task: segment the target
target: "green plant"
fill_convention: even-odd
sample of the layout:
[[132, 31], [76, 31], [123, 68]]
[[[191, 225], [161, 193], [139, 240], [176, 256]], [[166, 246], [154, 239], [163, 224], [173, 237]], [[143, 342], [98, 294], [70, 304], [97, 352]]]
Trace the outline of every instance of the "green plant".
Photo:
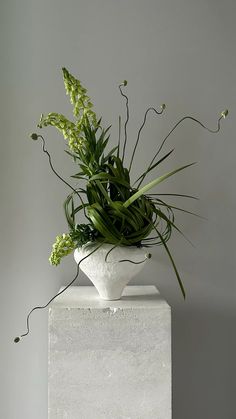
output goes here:
[[[126, 120], [124, 126], [124, 140], [121, 142], [121, 121], [119, 117], [119, 137], [118, 144], [108, 152], [110, 126], [103, 129], [101, 118], [99, 120], [93, 110], [93, 105], [85, 89], [81, 84], [67, 69], [62, 68], [66, 91], [70, 98], [73, 109], [74, 120], [70, 121], [64, 115], [56, 113], [50, 113], [46, 116], [42, 115], [38, 127], [53, 126], [62, 133], [67, 143], [66, 153], [79, 165], [79, 171], [72, 176], [78, 184], [74, 187], [65, 182], [72, 190], [65, 200], [64, 209], [69, 231], [57, 237], [49, 261], [54, 265], [58, 265], [62, 257], [68, 255], [77, 247], [91, 241], [112, 243], [114, 247], [119, 245], [132, 246], [144, 246], [163, 245], [166, 251], [174, 270], [183, 295], [185, 297], [184, 287], [167, 243], [170, 238], [173, 228], [182, 234], [175, 222], [175, 211], [179, 210], [189, 213], [189, 211], [176, 207], [165, 202], [160, 194], [150, 194], [150, 190], [170, 177], [189, 167], [194, 163], [185, 165], [156, 178], [144, 186], [141, 186], [146, 176], [158, 168], [160, 164], [172, 154], [173, 149], [157, 160], [166, 140], [176, 127], [186, 119], [192, 119], [210, 132], [218, 132], [220, 128], [220, 120], [227, 116], [228, 111], [222, 112], [218, 121], [218, 126], [216, 130], [211, 130], [196, 119], [190, 116], [186, 116], [177, 123], [163, 140], [155, 155], [143, 173], [132, 183], [130, 178], [132, 166], [142, 130], [145, 124], [148, 112], [152, 111], [161, 116], [165, 108], [164, 103], [159, 111], [151, 107], [146, 112], [135, 143], [128, 169], [125, 164], [127, 137], [127, 124], [129, 120], [129, 113], [128, 98], [123, 91], [123, 87], [128, 84], [125, 80], [119, 87], [121, 95], [126, 99]], [[54, 172], [64, 181], [55, 171], [52, 165], [50, 156], [45, 147], [45, 142], [42, 136], [32, 133], [32, 139], [42, 138], [44, 150], [48, 155], [50, 164]], [[86, 224], [81, 222], [81, 213], [87, 220]], [[171, 194], [186, 197], [186, 195]]]

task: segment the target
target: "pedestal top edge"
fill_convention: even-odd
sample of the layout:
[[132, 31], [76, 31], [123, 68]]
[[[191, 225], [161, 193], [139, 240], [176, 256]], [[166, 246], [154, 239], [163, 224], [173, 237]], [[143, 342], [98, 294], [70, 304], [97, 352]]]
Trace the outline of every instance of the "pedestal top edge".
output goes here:
[[[123, 309], [134, 308], [171, 308], [168, 304], [161, 296], [155, 285], [141, 286], [126, 286], [123, 292], [123, 294], [120, 300], [112, 300], [114, 301], [102, 300], [99, 296], [95, 286], [72, 286], [54, 300], [49, 307], [52, 309], [67, 308], [88, 308], [92, 309], [117, 308]], [[64, 289], [66, 287], [62, 287], [60, 291]]]

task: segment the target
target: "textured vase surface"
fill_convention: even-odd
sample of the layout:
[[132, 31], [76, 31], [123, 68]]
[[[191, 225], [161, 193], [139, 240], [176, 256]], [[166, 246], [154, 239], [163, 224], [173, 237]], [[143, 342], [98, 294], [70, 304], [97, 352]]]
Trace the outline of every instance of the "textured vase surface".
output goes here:
[[[81, 262], [80, 267], [82, 270], [95, 286], [101, 298], [105, 300], [115, 300], [120, 299], [124, 288], [132, 278], [142, 270], [147, 260], [146, 256], [147, 251], [143, 248], [139, 248], [135, 246], [119, 246], [113, 249], [114, 245], [110, 244], [104, 243], [100, 248]], [[78, 263], [98, 246], [98, 244], [87, 244], [75, 250], [74, 255], [76, 263]], [[141, 261], [142, 263], [134, 264]]]

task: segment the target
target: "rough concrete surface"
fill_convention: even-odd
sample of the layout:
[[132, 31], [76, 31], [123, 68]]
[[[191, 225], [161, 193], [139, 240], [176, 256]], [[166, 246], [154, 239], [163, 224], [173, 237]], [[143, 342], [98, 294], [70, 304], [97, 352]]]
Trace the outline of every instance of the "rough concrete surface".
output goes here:
[[49, 419], [171, 419], [171, 314], [169, 305], [162, 299], [154, 286], [127, 286], [121, 300], [111, 302], [100, 300], [94, 287], [72, 287], [54, 302], [49, 309]]

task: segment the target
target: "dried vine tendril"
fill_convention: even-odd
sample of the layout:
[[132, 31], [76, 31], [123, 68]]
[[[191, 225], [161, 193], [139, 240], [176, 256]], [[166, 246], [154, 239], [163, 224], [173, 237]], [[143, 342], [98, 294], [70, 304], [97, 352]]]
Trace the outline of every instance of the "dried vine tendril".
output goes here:
[[122, 164], [124, 161], [125, 152], [127, 140], [127, 126], [129, 119], [129, 106], [128, 102], [129, 102], [128, 96], [124, 94], [122, 90], [122, 86], [127, 86], [127, 82], [125, 79], [123, 83], [119, 85], [119, 89], [121, 94], [126, 100], [126, 119], [124, 127], [124, 133], [125, 135], [123, 148], [122, 157]]
[[229, 111], [227, 109], [222, 112], [221, 113], [219, 119], [218, 117], [217, 126], [216, 130], [208, 128], [207, 126], [197, 119], [191, 116], [185, 116], [179, 120], [169, 132], [163, 140], [161, 144], [156, 153], [152, 159], [146, 171], [142, 174], [140, 182], [138, 184], [137, 188], [139, 188], [144, 179], [153, 166], [152, 166], [156, 158], [162, 149], [165, 143], [168, 138], [181, 123], [186, 120], [191, 120], [195, 122], [201, 126], [206, 130], [211, 133], [218, 133], [220, 130], [220, 122], [223, 117], [224, 120], [227, 116]]
[[147, 109], [145, 113], [143, 122], [138, 132], [137, 140], [136, 141], [132, 155], [129, 167], [129, 171], [130, 173], [131, 169], [135, 153], [140, 139], [140, 136], [141, 132], [145, 125], [148, 112], [152, 111], [156, 113], [157, 115], [161, 115], [164, 111], [167, 105], [163, 104], [161, 106], [161, 111], [157, 111], [155, 108], [151, 107]]
[[115, 245], [106, 253], [105, 260], [106, 263], [116, 263], [129, 262], [133, 264], [141, 264], [145, 262], [146, 262], [146, 260], [151, 258], [152, 256], [152, 254], [151, 253], [147, 253], [145, 254], [145, 258], [141, 261], [136, 262], [129, 259], [124, 259], [117, 261], [111, 260], [113, 261], [108, 261], [108, 257], [114, 249], [118, 247], [119, 246], [121, 242], [120, 242]]
[[[44, 153], [48, 156], [49, 166], [50, 164], [51, 169], [56, 176], [66, 185], [78, 196], [83, 206], [83, 208], [85, 208], [85, 205], [83, 200], [81, 196], [78, 191], [74, 188], [65, 180], [58, 174], [54, 167], [52, 163], [51, 156], [47, 149], [46, 148], [46, 143], [44, 137], [35, 133], [33, 133], [29, 136], [34, 140], [38, 140], [39, 137], [42, 141], [42, 149]], [[86, 214], [85, 210], [84, 210], [84, 214], [87, 219], [89, 220], [89, 219]]]
[[80, 264], [87, 258], [100, 248], [102, 246], [103, 242], [101, 244], [94, 249], [88, 255], [81, 259], [77, 266], [77, 271], [75, 276], [71, 282], [62, 290], [60, 291], [51, 298], [45, 305], [41, 306], [36, 306], [28, 313], [26, 323], [27, 327], [27, 331], [14, 339], [14, 343], [19, 343], [22, 338], [26, 336], [30, 333], [30, 317], [31, 315], [34, 311], [43, 309], [47, 308], [52, 301], [57, 297], [62, 294], [75, 282], [78, 277], [80, 269]]

